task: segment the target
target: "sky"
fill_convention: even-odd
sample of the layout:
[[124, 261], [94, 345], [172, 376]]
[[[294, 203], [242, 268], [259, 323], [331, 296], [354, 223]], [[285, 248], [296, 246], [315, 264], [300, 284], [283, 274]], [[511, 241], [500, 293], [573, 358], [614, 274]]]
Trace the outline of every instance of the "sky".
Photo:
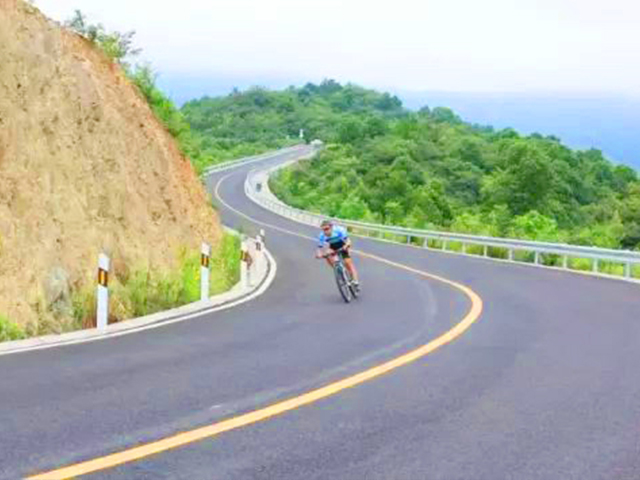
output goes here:
[[608, 94], [640, 98], [640, 3], [632, 0], [420, 0], [183, 0], [177, 2], [133, 0], [34, 0], [35, 4], [47, 15], [59, 21], [69, 18], [75, 9], [82, 9], [92, 23], [103, 23], [109, 30], [136, 31], [135, 44], [143, 50], [142, 57], [162, 75], [173, 77], [219, 77], [243, 79], [257, 78], [255, 83], [301, 83], [329, 78], [361, 84], [368, 87], [413, 91], [475, 92], [559, 92], [573, 95]]

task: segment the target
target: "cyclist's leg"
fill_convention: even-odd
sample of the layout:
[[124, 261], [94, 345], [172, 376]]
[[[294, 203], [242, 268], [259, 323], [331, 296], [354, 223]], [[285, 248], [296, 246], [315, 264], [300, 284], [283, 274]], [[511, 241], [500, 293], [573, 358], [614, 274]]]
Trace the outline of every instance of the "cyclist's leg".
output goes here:
[[351, 275], [352, 279], [357, 283], [359, 283], [359, 276], [353, 261], [351, 257], [350, 256], [346, 256], [345, 258], [344, 256], [344, 261], [347, 268], [347, 269]]

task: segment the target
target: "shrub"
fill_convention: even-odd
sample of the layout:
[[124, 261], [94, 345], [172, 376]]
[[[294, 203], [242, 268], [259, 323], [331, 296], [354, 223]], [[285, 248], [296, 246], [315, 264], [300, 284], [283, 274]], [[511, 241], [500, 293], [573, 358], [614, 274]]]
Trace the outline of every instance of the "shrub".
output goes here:
[[13, 322], [9, 320], [6, 316], [0, 315], [0, 342], [18, 340], [26, 338], [26, 334], [22, 328]]

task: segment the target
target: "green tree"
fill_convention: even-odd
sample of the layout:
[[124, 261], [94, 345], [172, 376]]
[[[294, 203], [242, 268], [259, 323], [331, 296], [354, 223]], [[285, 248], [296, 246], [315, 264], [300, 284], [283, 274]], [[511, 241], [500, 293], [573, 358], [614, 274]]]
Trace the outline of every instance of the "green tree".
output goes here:
[[343, 120], [339, 127], [338, 134], [338, 138], [340, 142], [345, 143], [352, 143], [356, 142], [360, 140], [364, 137], [365, 127], [359, 119], [351, 117], [348, 117], [344, 120]]
[[366, 217], [370, 213], [365, 202], [360, 198], [356, 196], [349, 196], [341, 205], [338, 214], [340, 218], [360, 220]]
[[459, 116], [456, 115], [451, 109], [444, 107], [435, 107], [431, 113], [431, 117], [435, 119], [436, 121], [440, 122], [444, 122], [452, 124], [458, 124], [463, 123]]
[[557, 241], [560, 239], [557, 222], [553, 219], [546, 216], [534, 210], [532, 210], [523, 215], [517, 216], [513, 220], [510, 236], [519, 238], [542, 241]]
[[554, 187], [554, 174], [550, 159], [538, 148], [525, 142], [518, 142], [509, 146], [506, 152], [500, 169], [486, 178], [482, 187], [482, 193], [489, 205], [506, 204], [514, 215], [521, 215], [531, 210], [548, 211]]
[[133, 42], [136, 31], [120, 32], [107, 32], [102, 24], [90, 24], [86, 16], [79, 10], [75, 10], [74, 16], [65, 23], [66, 27], [85, 37], [90, 41], [98, 45], [107, 56], [112, 60], [119, 63], [125, 68], [129, 68], [126, 58], [140, 55], [141, 49], [135, 48]]
[[384, 211], [385, 219], [386, 223], [398, 225], [401, 224], [405, 212], [400, 201], [390, 200], [385, 203], [384, 207]]

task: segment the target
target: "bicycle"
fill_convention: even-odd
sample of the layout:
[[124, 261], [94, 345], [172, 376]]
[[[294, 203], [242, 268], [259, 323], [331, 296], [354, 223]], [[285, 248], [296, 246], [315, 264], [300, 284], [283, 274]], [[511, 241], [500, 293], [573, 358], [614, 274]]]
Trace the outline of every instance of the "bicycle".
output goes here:
[[349, 271], [347, 269], [340, 251], [331, 252], [324, 255], [325, 258], [332, 257], [336, 257], [336, 259], [333, 263], [334, 274], [339, 292], [346, 303], [350, 303], [352, 299], [357, 298], [360, 292], [358, 286], [354, 282]]

